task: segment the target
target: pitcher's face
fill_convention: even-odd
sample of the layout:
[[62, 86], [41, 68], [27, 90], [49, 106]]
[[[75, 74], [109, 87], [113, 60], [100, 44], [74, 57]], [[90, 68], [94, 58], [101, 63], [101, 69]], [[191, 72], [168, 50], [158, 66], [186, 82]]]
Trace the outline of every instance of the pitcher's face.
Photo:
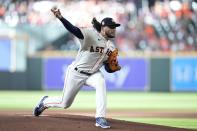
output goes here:
[[115, 38], [116, 30], [116, 28], [114, 27], [104, 26], [106, 27], [103, 27], [105, 35], [109, 38]]

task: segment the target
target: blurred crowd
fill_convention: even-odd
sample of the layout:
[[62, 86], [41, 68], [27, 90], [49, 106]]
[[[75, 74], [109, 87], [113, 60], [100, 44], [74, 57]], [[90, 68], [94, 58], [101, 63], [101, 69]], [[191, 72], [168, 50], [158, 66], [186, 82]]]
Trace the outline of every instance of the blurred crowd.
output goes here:
[[[172, 2], [166, 1], [162, 2], [156, 1], [154, 5], [149, 8], [145, 8], [138, 13], [137, 21], [136, 25], [132, 26], [126, 25], [125, 32], [119, 40], [123, 43], [120, 48], [136, 50], [153, 51], [162, 51], [167, 52], [171, 51], [175, 52], [180, 51], [193, 51], [197, 50], [197, 16], [196, 3], [193, 1], [188, 1], [182, 2], [178, 1]], [[132, 21], [132, 17], [130, 20]]]
[[[113, 17], [117, 22], [121, 23], [121, 27], [117, 29], [117, 36], [114, 41], [117, 47], [122, 51], [138, 50], [141, 51], [161, 51], [165, 52], [192, 51], [197, 51], [197, 4], [196, 0], [190, 0], [168, 1], [170, 0], [155, 1], [151, 6], [148, 0], [141, 0], [141, 4], [138, 0], [113, 0], [109, 1], [97, 0], [52, 0], [46, 1], [30, 0], [26, 1], [22, 0], [2, 0], [0, 3], [0, 24], [5, 23], [11, 26], [16, 26], [20, 24], [28, 23], [36, 25], [49, 24], [53, 23], [57, 23], [55, 17], [50, 13], [50, 9], [56, 6], [61, 10], [63, 16], [76, 26], [91, 26], [91, 21], [94, 16], [100, 21], [106, 16]], [[71, 43], [76, 43], [75, 37], [71, 35], [68, 41], [62, 44], [59, 49], [62, 50], [76, 50], [77, 44], [71, 46], [67, 46]], [[57, 48], [53, 47], [53, 45], [48, 45], [43, 49], [48, 49], [52, 50]]]

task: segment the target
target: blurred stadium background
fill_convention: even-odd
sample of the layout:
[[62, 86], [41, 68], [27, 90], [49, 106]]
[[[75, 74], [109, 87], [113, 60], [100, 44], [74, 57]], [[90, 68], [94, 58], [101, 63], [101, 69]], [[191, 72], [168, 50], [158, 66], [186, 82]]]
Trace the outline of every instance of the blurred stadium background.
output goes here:
[[[117, 31], [117, 36], [113, 41], [120, 51], [119, 61], [122, 66], [122, 70], [116, 73], [112, 74], [107, 73], [102, 69], [106, 80], [108, 93], [108, 110], [155, 110], [192, 111], [197, 113], [197, 50], [197, 0], [92, 0], [0, 0], [0, 100], [0, 109], [4, 110], [9, 109], [32, 109], [43, 94], [60, 95], [63, 87], [65, 72], [68, 66], [74, 59], [77, 53], [79, 47], [78, 40], [64, 28], [60, 21], [57, 20], [49, 10], [56, 6], [61, 10], [63, 16], [76, 26], [83, 27], [91, 26], [91, 21], [94, 16], [100, 21], [107, 16], [112, 17], [122, 25]], [[188, 119], [184, 118], [179, 121], [175, 118], [163, 119], [165, 118], [152, 118], [148, 119], [144, 118], [116, 118], [121, 119], [150, 123], [197, 129], [197, 118]], [[83, 87], [70, 110], [95, 110], [95, 101], [91, 101], [95, 94], [90, 87]]]

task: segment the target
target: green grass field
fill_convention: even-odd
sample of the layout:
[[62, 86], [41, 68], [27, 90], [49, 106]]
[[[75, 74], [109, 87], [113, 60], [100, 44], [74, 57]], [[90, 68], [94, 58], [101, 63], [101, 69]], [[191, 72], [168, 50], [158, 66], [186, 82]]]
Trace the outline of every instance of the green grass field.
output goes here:
[[197, 128], [197, 117], [196, 119], [190, 118], [180, 118], [182, 119], [178, 118], [114, 118], [117, 119], [121, 120], [130, 121], [144, 123], [154, 124], [167, 126], [176, 127], [183, 128], [192, 129], [196, 130]]
[[[161, 93], [139, 92], [108, 92], [107, 97], [107, 109], [110, 110], [163, 110], [186, 111], [197, 111], [197, 93], [180, 93], [182, 92], [174, 93]], [[32, 110], [38, 102], [42, 96], [46, 94], [50, 96], [57, 96], [63, 93], [60, 91], [0, 91], [0, 110], [10, 109], [8, 110], [25, 109]], [[114, 118], [129, 121], [154, 124], [170, 126], [177, 127], [192, 129], [197, 129], [197, 118], [159, 118]], [[95, 102], [95, 92], [93, 91], [88, 92], [84, 91], [80, 91], [70, 109], [79, 110], [95, 110], [96, 105]]]

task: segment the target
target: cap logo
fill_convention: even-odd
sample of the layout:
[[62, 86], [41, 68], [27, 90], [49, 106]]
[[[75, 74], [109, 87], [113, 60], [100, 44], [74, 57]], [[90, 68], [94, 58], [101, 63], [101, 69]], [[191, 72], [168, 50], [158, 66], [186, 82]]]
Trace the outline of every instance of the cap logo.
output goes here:
[[103, 25], [106, 23], [103, 21], [102, 24]]

